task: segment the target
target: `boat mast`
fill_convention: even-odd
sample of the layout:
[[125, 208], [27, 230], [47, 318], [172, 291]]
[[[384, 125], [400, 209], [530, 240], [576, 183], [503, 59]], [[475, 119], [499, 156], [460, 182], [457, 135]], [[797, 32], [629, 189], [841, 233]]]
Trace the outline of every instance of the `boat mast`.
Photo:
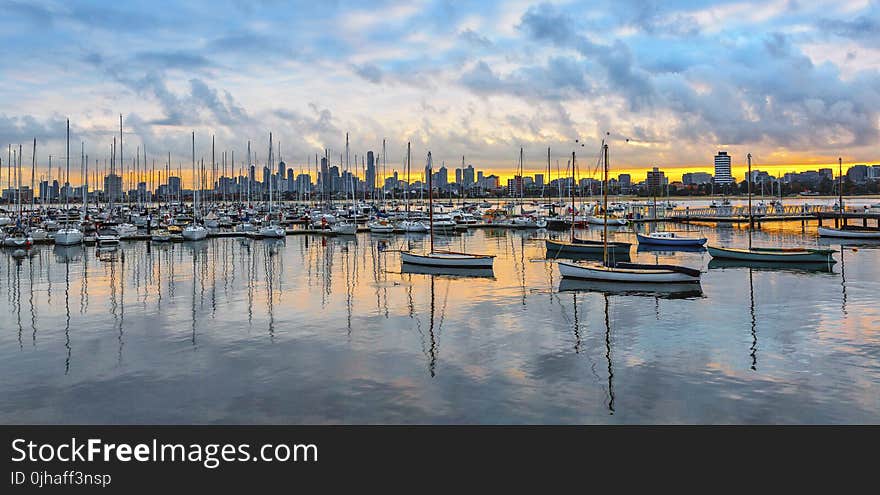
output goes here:
[[410, 157], [411, 149], [411, 142], [407, 142], [407, 147], [406, 170], [407, 168], [406, 177], [407, 177], [406, 182], [406, 208], [407, 220], [410, 221], [410, 173], [411, 155]]
[[198, 216], [197, 204], [196, 181], [195, 149], [194, 131], [192, 131], [192, 158], [193, 180], [193, 222], [196, 223]]
[[432, 178], [433, 174], [432, 169], [432, 160], [431, 153], [429, 150], [427, 160], [427, 166], [426, 170], [428, 187], [429, 204], [430, 250], [429, 254], [434, 253], [434, 236], [433, 213], [433, 204], [432, 200], [433, 194], [433, 185]]
[[33, 145], [32, 161], [31, 182], [31, 205], [28, 224], [30, 228], [30, 217], [33, 213], [35, 206], [35, 196], [34, 192], [35, 182], [35, 166], [36, 144], [36, 138], [34, 138]]
[[575, 199], [573, 183], [575, 180], [575, 172], [574, 174], [575, 166], [575, 151], [572, 152], [571, 167], [570, 165], [571, 178], [569, 183], [569, 187], [571, 196], [571, 215], [570, 238], [570, 242], [574, 242], [575, 213]]
[[753, 219], [752, 212], [751, 189], [751, 153], [748, 153], [747, 156], [748, 165], [747, 184], [748, 202], [749, 222], [748, 232], [749, 230], [749, 250], [753, 249], [752, 248], [752, 239]]
[[[843, 220], [844, 208], [842, 197], [842, 159], [840, 156], [838, 159], [839, 163], [839, 167], [838, 180], [839, 183], [838, 188], [839, 198], [838, 203], [839, 211], [838, 209], [840, 219]], [[840, 222], [841, 226], [845, 226], [845, 222]]]
[[67, 119], [66, 142], [66, 165], [65, 188], [65, 229], [69, 228], [68, 227], [69, 219], [68, 208], [70, 177], [70, 149], [69, 142], [70, 132], [69, 119]]
[[603, 162], [604, 166], [603, 191], [603, 227], [604, 231], [603, 238], [603, 251], [604, 265], [608, 267], [608, 234], [607, 211], [607, 195], [608, 173], [608, 146], [607, 142], [603, 142], [603, 155], [604, 153]]

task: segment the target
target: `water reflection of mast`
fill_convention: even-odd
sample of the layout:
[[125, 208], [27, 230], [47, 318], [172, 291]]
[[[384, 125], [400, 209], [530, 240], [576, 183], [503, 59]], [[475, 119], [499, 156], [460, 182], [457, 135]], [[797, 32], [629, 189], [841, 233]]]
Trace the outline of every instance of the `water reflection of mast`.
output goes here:
[[573, 311], [574, 315], [573, 322], [573, 328], [575, 339], [575, 344], [574, 349], [577, 355], [579, 354], [582, 342], [580, 333], [578, 313], [577, 292], [572, 292], [573, 302]]
[[353, 280], [351, 264], [351, 257], [349, 249], [344, 250], [345, 266], [346, 288], [347, 329], [348, 335], [351, 336], [352, 322], [352, 311], [353, 289]]
[[65, 323], [65, 345], [67, 352], [65, 363], [65, 376], [69, 373], [71, 359], [72, 349], [70, 341], [70, 320], [69, 295], [69, 263], [65, 263], [65, 312], [66, 316]]
[[843, 315], [847, 316], [846, 304], [847, 302], [846, 284], [845, 271], [844, 246], [845, 245], [841, 244], [841, 254], [840, 259], [841, 277], [842, 299], [842, 304], [841, 306]]
[[83, 262], [83, 272], [81, 278], [80, 308], [80, 314], [85, 314], [88, 309], [88, 256], [84, 254], [82, 255]]
[[[29, 264], [29, 301], [31, 317], [32, 331], [32, 345], [35, 346], [36, 342], [37, 328], [36, 324], [37, 316], [34, 301], [34, 283], [33, 264], [32, 260]], [[42, 258], [42, 253], [41, 251], [40, 258]]]
[[274, 273], [272, 248], [268, 244], [264, 244], [264, 264], [266, 280], [266, 300], [268, 316], [269, 318], [268, 329], [270, 341], [274, 343], [274, 294], [275, 278]]
[[192, 259], [192, 280], [191, 287], [192, 285], [191, 306], [191, 317], [192, 321], [191, 328], [191, 342], [194, 348], [196, 344], [196, 293], [197, 271], [197, 251], [193, 248]]
[[756, 321], [755, 302], [753, 282], [753, 271], [751, 267], [749, 269], [750, 306], [751, 328], [751, 333], [753, 340], [750, 349], [751, 353], [750, 354], [752, 360], [751, 369], [755, 372], [757, 361], [757, 344]]
[[14, 304], [17, 319], [18, 333], [18, 341], [21, 349], [23, 349], [22, 339], [23, 329], [21, 321], [21, 289], [20, 285], [21, 281], [20, 275], [21, 269], [21, 261], [16, 259], [16, 272], [14, 290], [13, 294]]
[[603, 294], [604, 298], [604, 318], [606, 330], [605, 338], [606, 350], [606, 357], [608, 365], [608, 393], [609, 397], [608, 406], [611, 416], [614, 412], [613, 372], [611, 350], [611, 338], [610, 333], [611, 331], [609, 315], [609, 300], [607, 294]]
[[122, 364], [122, 352], [124, 344], [123, 334], [124, 318], [124, 312], [125, 304], [124, 300], [125, 292], [125, 256], [123, 251], [120, 261], [120, 298], [119, 313], [120, 315], [118, 325], [118, 339], [119, 343], [118, 350], [118, 363]]
[[435, 371], [437, 356], [438, 346], [434, 331], [435, 307], [435, 280], [434, 276], [430, 276], [430, 303], [429, 334], [430, 343], [429, 348], [429, 369], [432, 379], [435, 375]]

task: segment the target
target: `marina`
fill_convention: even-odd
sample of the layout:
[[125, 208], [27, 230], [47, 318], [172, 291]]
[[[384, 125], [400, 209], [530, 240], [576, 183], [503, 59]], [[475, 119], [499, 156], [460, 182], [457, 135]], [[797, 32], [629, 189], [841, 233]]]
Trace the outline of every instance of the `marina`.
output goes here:
[[[7, 318], [0, 340], [0, 369], [6, 378], [0, 388], [0, 415], [6, 423], [291, 423], [674, 422], [703, 423], [732, 422], [877, 422], [880, 381], [877, 293], [880, 288], [880, 244], [818, 239], [815, 224], [768, 223], [752, 235], [763, 245], [794, 245], [832, 249], [837, 263], [800, 265], [714, 260], [705, 250], [631, 249], [633, 263], [694, 266], [703, 273], [698, 284], [619, 284], [562, 278], [555, 261], [546, 259], [544, 240], [561, 232], [490, 227], [435, 237], [438, 249], [494, 255], [492, 269], [416, 267], [402, 262], [400, 249], [427, 249], [427, 234], [294, 235], [281, 239], [218, 236], [195, 242], [161, 243], [122, 239], [117, 247], [35, 245], [26, 257], [14, 257], [8, 248], [0, 252], [0, 309]], [[682, 225], [675, 227], [732, 246], [746, 246], [746, 232], [740, 228], [695, 228]], [[576, 230], [577, 238], [598, 241], [605, 226]], [[637, 243], [628, 227], [609, 228], [614, 239]]]

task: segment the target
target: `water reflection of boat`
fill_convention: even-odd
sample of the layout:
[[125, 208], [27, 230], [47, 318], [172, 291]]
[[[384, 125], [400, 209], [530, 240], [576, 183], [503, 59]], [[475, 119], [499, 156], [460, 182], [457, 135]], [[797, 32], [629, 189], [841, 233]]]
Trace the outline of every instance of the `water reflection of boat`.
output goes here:
[[460, 277], [494, 278], [494, 273], [492, 268], [471, 268], [449, 267], [442, 267], [430, 266], [407, 263], [401, 263], [401, 269], [402, 273], [412, 274], [433, 275], [438, 275]]
[[880, 239], [858, 238], [829, 238], [821, 237], [817, 240], [819, 244], [827, 246], [836, 245], [851, 247], [874, 248], [880, 248]]
[[759, 270], [772, 270], [802, 272], [818, 272], [833, 273], [832, 268], [832, 264], [825, 262], [803, 262], [799, 263], [785, 262], [759, 261], [752, 261], [725, 259], [710, 259], [708, 266], [709, 269], [748, 268], [753, 268]]
[[670, 284], [656, 283], [624, 283], [586, 280], [563, 278], [560, 282], [559, 291], [564, 292], [576, 291], [581, 292], [596, 292], [611, 295], [626, 295], [659, 297], [667, 299], [685, 299], [703, 297], [703, 292], [699, 282]]
[[83, 250], [81, 244], [71, 245], [56, 245], [53, 248], [53, 252], [56, 258], [59, 263], [66, 263], [80, 259]]

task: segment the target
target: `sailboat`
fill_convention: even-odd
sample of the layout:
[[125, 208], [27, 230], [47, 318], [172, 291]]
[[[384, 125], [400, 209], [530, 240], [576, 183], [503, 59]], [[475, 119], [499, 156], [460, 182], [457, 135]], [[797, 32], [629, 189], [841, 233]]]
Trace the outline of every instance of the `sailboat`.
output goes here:
[[748, 237], [749, 245], [747, 249], [707, 246], [709, 254], [714, 258], [728, 259], [744, 261], [777, 262], [814, 262], [835, 263], [833, 256], [834, 251], [829, 249], [793, 248], [757, 248], [752, 246], [752, 231], [753, 219], [751, 199], [751, 154], [748, 154], [748, 202], [749, 220]]
[[[546, 253], [548, 257], [557, 257], [575, 255], [597, 255], [610, 251], [613, 257], [628, 257], [631, 246], [631, 243], [613, 241], [607, 243], [607, 227], [605, 231], [606, 240], [600, 241], [576, 238], [574, 234], [576, 206], [574, 196], [574, 187], [571, 187], [571, 222], [569, 227], [570, 237], [568, 242], [550, 239], [545, 240]], [[575, 170], [575, 152], [572, 152], [571, 168], [573, 185], [576, 181]]]
[[424, 233], [428, 231], [428, 227], [422, 222], [410, 218], [411, 211], [410, 202], [410, 182], [411, 160], [411, 143], [407, 142], [407, 158], [406, 167], [407, 175], [405, 193], [406, 191], [406, 212], [405, 219], [400, 223], [400, 227], [407, 233]]
[[197, 241], [205, 239], [207, 236], [207, 230], [205, 227], [198, 223], [199, 212], [198, 199], [198, 190], [202, 186], [196, 187], [197, 179], [195, 160], [194, 130], [192, 136], [192, 153], [193, 175], [193, 215], [194, 217], [193, 222], [188, 225], [183, 229], [182, 234], [183, 238], [188, 241]]
[[432, 160], [432, 153], [428, 151], [426, 171], [428, 183], [428, 198], [430, 249], [428, 253], [418, 254], [407, 251], [401, 251], [401, 262], [419, 265], [436, 267], [479, 268], [493, 268], [494, 255], [482, 255], [434, 250], [434, 224], [433, 220], [434, 211], [433, 207]]
[[[273, 217], [273, 198], [272, 193], [273, 189], [272, 185], [275, 181], [270, 173], [268, 189], [269, 187], [269, 195], [268, 216], [269, 224], [261, 226], [258, 232], [260, 236], [271, 238], [283, 238], [286, 236], [286, 232], [284, 228], [277, 224]], [[268, 159], [270, 171], [274, 170], [274, 159], [273, 150], [272, 135], [270, 132], [269, 143], [269, 157]]]
[[845, 209], [842, 197], [842, 190], [843, 186], [842, 179], [842, 158], [839, 158], [838, 189], [839, 196], [838, 201], [838, 215], [839, 228], [832, 228], [822, 226], [818, 227], [818, 233], [820, 237], [827, 237], [857, 239], [880, 239], [880, 228], [875, 228], [851, 226], [847, 225], [844, 217]]
[[[29, 249], [33, 243], [33, 239], [28, 233], [22, 223], [23, 216], [21, 199], [22, 197], [21, 171], [21, 147], [20, 145], [17, 161], [16, 171], [17, 195], [17, 202], [18, 212], [16, 218], [16, 226], [12, 233], [3, 239], [3, 246], [8, 247]], [[15, 161], [15, 155], [13, 155], [13, 161]], [[21, 254], [27, 256], [27, 252]]]
[[67, 246], [80, 244], [83, 240], [83, 233], [75, 227], [69, 225], [69, 217], [68, 204], [70, 189], [70, 154], [69, 139], [70, 135], [69, 118], [67, 121], [67, 153], [66, 162], [67, 166], [66, 177], [66, 181], [67, 185], [65, 195], [65, 225], [55, 233], [54, 239], [55, 245]]
[[[339, 220], [331, 226], [331, 231], [338, 235], [355, 235], [357, 232], [357, 225], [356, 221]], [[346, 132], [346, 172], [350, 172], [349, 151], [349, 136]], [[353, 180], [350, 181], [352, 198], [352, 214], [356, 216], [355, 200], [356, 202]], [[353, 177], [353, 174], [348, 174], [352, 177]]]
[[[674, 265], [655, 265], [624, 262], [610, 262], [607, 237], [608, 223], [604, 224], [605, 233], [604, 240], [603, 262], [558, 262], [560, 273], [563, 278], [571, 278], [615, 282], [638, 283], [691, 283], [700, 281], [701, 272], [696, 269]], [[604, 139], [602, 144], [604, 169], [603, 190], [603, 214], [607, 220], [608, 209], [607, 205], [608, 167], [608, 145]]]

